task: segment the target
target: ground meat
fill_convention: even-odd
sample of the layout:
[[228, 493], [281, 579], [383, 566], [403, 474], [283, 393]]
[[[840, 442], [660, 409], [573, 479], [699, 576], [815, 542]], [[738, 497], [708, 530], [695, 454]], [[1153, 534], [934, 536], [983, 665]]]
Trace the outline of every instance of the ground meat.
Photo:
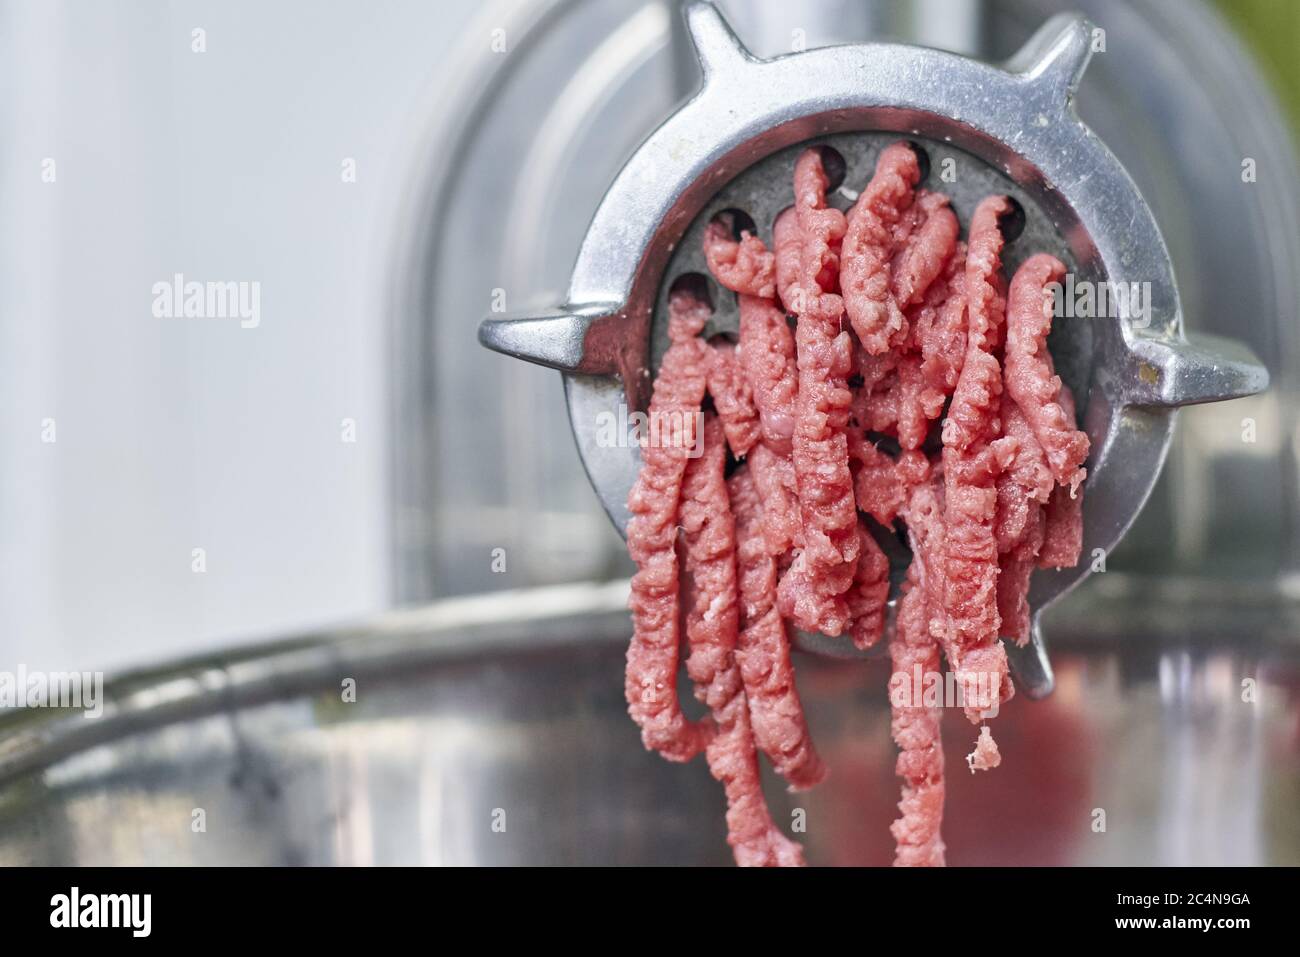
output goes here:
[[941, 614], [942, 581], [933, 577], [941, 571], [942, 504], [935, 484], [917, 485], [909, 499], [907, 517], [914, 555], [900, 601], [895, 629], [889, 645], [892, 668], [890, 684], [891, 732], [899, 750], [895, 771], [903, 780], [899, 819], [890, 827], [896, 841], [896, 866], [943, 866], [945, 849], [940, 833], [944, 799], [943, 758], [940, 729], [941, 708], [927, 703], [923, 693], [929, 676], [942, 679], [939, 645], [930, 631], [931, 619]]
[[793, 436], [793, 458], [803, 532], [802, 548], [778, 586], [778, 602], [781, 613], [801, 628], [834, 636], [843, 632], [850, 618], [844, 595], [854, 581], [859, 545], [856, 510], [845, 435], [851, 398], [847, 382], [852, 366], [852, 345], [848, 334], [840, 329], [844, 304], [838, 295], [826, 292], [827, 273], [836, 263], [830, 244], [842, 232], [833, 215], [839, 212], [825, 207], [825, 190], [828, 182], [818, 150], [807, 150], [798, 160], [795, 173], [796, 213], [803, 238], [799, 303], [804, 309], [799, 313], [795, 336], [798, 374], [797, 414]]
[[[1052, 492], [1045, 510], [1045, 526], [1042, 548], [1038, 557], [1039, 567], [1050, 568], [1074, 567], [1077, 563], [1082, 549], [1082, 490], [1059, 484]], [[1058, 402], [1065, 414], [1068, 423], [1076, 422], [1076, 412], [1073, 396], [1068, 387], [1061, 385]]]
[[1067, 416], [1058, 400], [1062, 381], [1055, 375], [1046, 340], [1051, 327], [1053, 298], [1046, 287], [1061, 280], [1066, 272], [1060, 261], [1047, 254], [1036, 254], [1022, 265], [1012, 281], [1008, 304], [1008, 327], [1005, 358], [1007, 390], [1022, 409], [1038, 440], [1056, 481], [1075, 490], [1085, 477], [1086, 471], [1081, 467], [1089, 451], [1088, 437], [1076, 428], [1073, 416]]
[[910, 211], [913, 224], [891, 260], [891, 287], [895, 303], [902, 308], [921, 303], [933, 282], [942, 275], [956, 245], [959, 229], [956, 217], [950, 208], [948, 196], [922, 189], [918, 191]]
[[748, 378], [741, 373], [734, 345], [724, 340], [713, 344], [707, 376], [707, 389], [713, 400], [715, 409], [723, 424], [728, 445], [736, 456], [744, 457], [759, 439], [759, 421]]
[[738, 577], [741, 600], [741, 628], [735, 656], [742, 674], [755, 737], [759, 747], [777, 770], [796, 791], [810, 788], [822, 780], [827, 772], [811, 741], [795, 682], [786, 624], [775, 607], [777, 564], [766, 546], [763, 530], [763, 503], [748, 466], [740, 468], [728, 482], [736, 524]]
[[942, 675], [938, 647], [925, 632], [925, 589], [912, 569], [904, 587], [895, 632], [889, 645], [893, 674], [891, 681], [891, 731], [899, 750], [895, 771], [903, 780], [899, 817], [890, 827], [896, 842], [896, 866], [943, 866], [945, 848], [940, 834], [944, 796], [943, 761], [940, 727], [941, 709], [924, 705], [923, 687], [917, 687], [916, 676]]
[[682, 487], [680, 514], [686, 553], [686, 570], [694, 585], [694, 597], [685, 617], [690, 652], [686, 669], [695, 685], [696, 696], [708, 706], [718, 731], [705, 750], [711, 774], [723, 784], [727, 800], [728, 843], [742, 866], [802, 865], [802, 849], [783, 835], [773, 822], [762, 793], [756, 745], [741, 670], [735, 658], [739, 621], [735, 528], [724, 474], [726, 458], [725, 439], [720, 420], [711, 414], [706, 418], [703, 453], [688, 463]]
[[773, 242], [775, 261], [775, 279], [779, 299], [788, 311], [795, 312], [795, 295], [800, 283], [803, 237], [795, 208], [791, 206], [778, 215], [773, 226]]
[[916, 153], [907, 143], [896, 143], [886, 148], [879, 158], [874, 175], [849, 213], [841, 251], [842, 263], [840, 280], [846, 311], [859, 341], [868, 353], [875, 355], [886, 352], [898, 336], [905, 332], [906, 320], [891, 291], [891, 260], [894, 228], [913, 200], [913, 189], [919, 180], [920, 171]]
[[[1001, 757], [986, 722], [1013, 693], [1002, 639], [1026, 643], [1033, 623], [1027, 595], [1034, 569], [1076, 564], [1082, 547], [1082, 495], [1087, 439], [1076, 427], [1073, 398], [1056, 377], [1045, 345], [1052, 318], [1043, 292], [1064, 270], [1051, 256], [1031, 256], [1008, 287], [1002, 274], [1000, 221], [1012, 208], [1006, 197], [989, 197], [976, 208], [965, 244], [946, 196], [920, 188], [917, 155], [899, 142], [883, 151], [874, 176], [847, 220], [827, 203], [823, 152], [806, 149], [795, 164], [795, 203], [773, 223], [773, 252], [723, 218], [706, 229], [705, 256], [718, 282], [739, 294], [739, 343], [699, 339], [709, 308], [681, 293], [670, 300], [670, 347], [655, 382], [650, 415], [676, 443], [644, 442], [642, 472], [630, 498], [629, 547], [638, 566], [630, 599], [636, 633], [628, 654], [627, 696], [646, 745], [682, 761], [705, 749], [711, 771], [727, 791], [729, 840], [742, 864], [802, 864], [802, 851], [776, 827], [760, 793], [759, 752], [795, 789], [813, 786], [827, 773], [811, 741], [795, 682], [788, 628], [847, 635], [859, 647], [868, 647], [885, 633], [890, 564], [869, 523], [906, 531], [913, 554], [890, 638], [892, 726], [902, 784], [895, 864], [942, 864], [943, 763], [939, 730], [942, 701], [925, 702], [925, 675], [941, 682], [943, 661], [955, 675], [966, 717], [981, 728], [968, 762], [972, 771], [997, 767]], [[687, 722], [674, 695], [683, 608], [690, 677], [710, 716]], [[900, 675], [917, 683], [914, 698], [893, 696]], [[694, 431], [707, 392], [702, 455]]]
[[999, 340], [1003, 316], [1003, 303], [998, 290], [998, 273], [1003, 240], [998, 221], [1011, 208], [1005, 196], [995, 196], [984, 199], [977, 208], [971, 222], [964, 282], [967, 341], [963, 364], [943, 430], [944, 447], [962, 450], [991, 441], [998, 431], [998, 401], [1002, 388], [1001, 367], [994, 353]]
[[735, 292], [769, 299], [776, 294], [775, 267], [774, 258], [760, 239], [747, 232], [742, 232], [740, 241], [734, 239], [734, 225], [731, 215], [724, 213], [709, 223], [705, 230], [703, 243], [706, 260], [710, 271], [721, 285]]
[[[630, 517], [627, 528], [628, 551], [639, 569], [632, 579], [630, 603], [635, 633], [628, 651], [625, 690], [631, 716], [641, 728], [644, 745], [671, 760], [687, 761], [705, 747], [712, 732], [711, 723], [692, 723], [682, 714], [676, 691], [679, 644], [679, 579], [676, 549], [678, 504], [690, 449], [683, 444], [657, 444], [643, 440], [641, 471], [628, 499]], [[706, 305], [683, 291], [670, 299], [670, 345], [656, 376], [649, 414], [652, 420], [695, 422], [703, 397], [709, 357], [707, 345], [697, 337], [711, 313]]]
[[[944, 428], [942, 457], [945, 481], [944, 556], [946, 579], [944, 649], [963, 689], [975, 682], [1009, 687], [1005, 651], [998, 642], [1000, 622], [996, 599], [999, 564], [995, 525], [997, 498], [995, 481], [1015, 447], [994, 444], [1000, 424], [998, 417], [1002, 370], [993, 352], [1002, 320], [1001, 305], [995, 282], [1003, 238], [997, 220], [1011, 208], [1005, 197], [990, 197], [980, 203], [972, 219], [966, 273], [968, 330], [966, 355]], [[968, 718], [977, 725], [994, 702], [968, 697], [964, 707]]]
[[973, 774], [976, 770], [990, 770], [999, 766], [1001, 762], [999, 750], [991, 734], [989, 727], [986, 725], [981, 727], [974, 751], [967, 758], [968, 766]]
[[890, 584], [889, 578], [890, 562], [865, 525], [860, 522], [858, 527], [859, 557], [853, 585], [847, 595], [848, 611], [850, 617], [849, 634], [856, 648], [864, 650], [876, 644], [882, 636]]
[[770, 555], [779, 556], [802, 542], [802, 523], [800, 517], [793, 464], [789, 456], [774, 452], [765, 443], [759, 442], [748, 456], [748, 465], [763, 502], [763, 532]]
[[995, 531], [999, 553], [1009, 553], [1024, 537], [1026, 532], [1037, 519], [1042, 506], [1047, 504], [1054, 480], [1028, 421], [1014, 400], [1004, 394], [1000, 409], [1004, 438], [1013, 439], [1014, 447], [1011, 459], [996, 481], [997, 497]]
[[1056, 486], [1045, 510], [1046, 524], [1043, 548], [1038, 557], [1038, 564], [1044, 568], [1074, 567], [1078, 562], [1082, 547], [1082, 492], [1077, 492], [1072, 496], [1068, 486]]
[[919, 310], [914, 321], [915, 341], [922, 354], [922, 372], [928, 386], [950, 396], [955, 388], [963, 365], [966, 348], [966, 321], [965, 276], [966, 247], [964, 243], [958, 243], [951, 258], [941, 287], [936, 294], [946, 295], [943, 303]]
[[794, 429], [798, 380], [794, 337], [781, 310], [770, 300], [741, 295], [739, 299], [740, 346], [739, 357], [744, 377], [750, 386], [761, 424], [763, 440], [775, 451], [789, 453]]
[[822, 152], [816, 148], [805, 150], [797, 160], [794, 173], [795, 217], [801, 236], [798, 280], [797, 289], [791, 293], [794, 303], [787, 302], [787, 307], [797, 314], [840, 315], [844, 308], [838, 296], [831, 292], [838, 278], [840, 258], [839, 250], [845, 234], [846, 222], [843, 212], [827, 206], [825, 195], [830, 182], [824, 167]]
[[861, 430], [852, 430], [848, 433], [850, 455], [854, 465], [855, 493], [859, 509], [869, 514], [883, 525], [891, 526], [907, 499], [907, 489], [898, 472], [895, 461], [869, 440]]
[[930, 423], [939, 417], [945, 405], [946, 397], [943, 393], [928, 386], [923, 377], [921, 356], [916, 353], [909, 353], [900, 357], [890, 396], [882, 396], [882, 402], [892, 402], [896, 417], [896, 434], [902, 448], [912, 450], [920, 448], [925, 441], [930, 429]]
[[[1022, 648], [1029, 641], [1032, 622], [1032, 615], [1028, 600], [1031, 576], [1046, 533], [1046, 512], [1040, 503], [1027, 500], [1024, 510], [1016, 509], [1012, 514], [1024, 516], [1024, 523], [1006, 549], [1002, 549], [1002, 535], [1010, 536], [1010, 529], [1003, 530], [1003, 487], [999, 478], [999, 548], [1004, 551], [999, 560], [999, 573], [997, 585], [997, 607], [1001, 621], [1000, 630], [1002, 637], [1012, 639]], [[1003, 477], [1009, 475], [1013, 466], [1004, 473]], [[1021, 495], [1030, 494], [1022, 488]]]

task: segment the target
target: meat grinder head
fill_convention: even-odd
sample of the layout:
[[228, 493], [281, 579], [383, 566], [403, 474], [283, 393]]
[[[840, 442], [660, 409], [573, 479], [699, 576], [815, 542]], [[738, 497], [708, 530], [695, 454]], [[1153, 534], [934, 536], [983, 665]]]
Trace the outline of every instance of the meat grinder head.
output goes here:
[[[918, 144], [929, 161], [929, 186], [947, 192], [963, 225], [983, 196], [1005, 192], [1025, 212], [1023, 229], [1003, 254], [1009, 272], [1033, 252], [1049, 251], [1061, 258], [1076, 281], [1142, 291], [1143, 313], [1059, 320], [1048, 343], [1059, 373], [1076, 394], [1082, 426], [1090, 438], [1082, 556], [1077, 568], [1036, 571], [1029, 594], [1035, 622], [1028, 647], [1007, 646], [1018, 683], [1033, 698], [1050, 693], [1053, 678], [1038, 622], [1044, 609], [1085, 577], [1121, 539], [1147, 500], [1169, 450], [1177, 407], [1255, 394], [1268, 386], [1268, 372], [1247, 348], [1228, 339], [1186, 334], [1172, 264], [1153, 215], [1124, 168], [1075, 112], [1074, 95], [1097, 36], [1088, 20], [1068, 14], [1052, 18], [1007, 63], [992, 65], [943, 51], [901, 44], [867, 43], [812, 49], [762, 61], [750, 55], [711, 3], [695, 2], [684, 11], [703, 75], [701, 89], [645, 140], [619, 173], [594, 215], [577, 257], [565, 304], [548, 313], [485, 320], [478, 337], [490, 349], [560, 370], [579, 454], [601, 503], [621, 533], [628, 519], [626, 501], [641, 464], [636, 440], [609, 442], [608, 422], [625, 423], [647, 406], [656, 364], [666, 348], [667, 290], [685, 272], [705, 275], [700, 239], [705, 224], [722, 209], [746, 212], [770, 248], [772, 220], [789, 202], [793, 159], [808, 145], [829, 145], [844, 161], [846, 177], [829, 201], [844, 209], [868, 178], [881, 148], [902, 136]], [[715, 286], [709, 334], [735, 331], [736, 304]], [[800, 633], [801, 648], [838, 656], [854, 655], [848, 642]]]

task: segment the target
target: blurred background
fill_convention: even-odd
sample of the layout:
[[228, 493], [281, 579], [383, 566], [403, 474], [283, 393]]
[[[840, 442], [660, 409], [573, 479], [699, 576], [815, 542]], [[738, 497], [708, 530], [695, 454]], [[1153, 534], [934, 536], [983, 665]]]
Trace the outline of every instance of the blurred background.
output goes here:
[[[93, 3], [2, 0], [0, 21], [0, 383], [0, 667], [122, 670], [249, 646], [448, 597], [572, 583], [618, 582], [631, 571], [621, 542], [601, 512], [572, 447], [558, 375], [485, 352], [475, 342], [476, 323], [494, 308], [558, 303], [587, 221], [625, 157], [698, 81], [674, 0], [584, 0]], [[1183, 411], [1174, 451], [1150, 505], [1108, 565], [1048, 619], [1062, 647], [1106, 648], [1102, 661], [1062, 658], [1060, 699], [1075, 723], [1086, 699], [1141, 714], [1168, 747], [1252, 765], [1171, 765], [1164, 787], [1177, 794], [1208, 773], [1246, 775], [1251, 790], [1174, 812], [1160, 857], [1179, 863], [1183, 837], [1236, 801], [1257, 809], [1250, 821], [1233, 818], [1216, 861], [1270, 860], [1259, 788], [1286, 802], [1300, 795], [1294, 650], [1300, 633], [1300, 420], [1300, 198], [1294, 141], [1300, 126], [1300, 6], [1287, 0], [797, 0], [720, 0], [737, 32], [758, 55], [863, 38], [908, 40], [997, 61], [1011, 54], [1051, 12], [1079, 9], [1107, 31], [1078, 96], [1080, 112], [1132, 173], [1155, 212], [1175, 262], [1188, 326], [1245, 339], [1271, 368], [1273, 387], [1262, 397]], [[180, 272], [186, 280], [259, 283], [261, 322], [154, 317], [152, 287]], [[616, 655], [570, 691], [589, 721], [622, 721]], [[832, 666], [823, 675], [832, 737], [870, 719]], [[1272, 718], [1226, 718], [1241, 673], [1274, 683]], [[601, 860], [713, 847], [683, 824], [677, 842], [621, 844]], [[388, 859], [350, 830], [322, 860]], [[420, 859], [480, 859], [485, 851], [430, 839]], [[477, 673], [447, 687], [528, 698], [496, 680]], [[1283, 860], [1300, 861], [1300, 822], [1283, 814]], [[1222, 718], [1188, 731], [1171, 716], [1203, 706]], [[639, 762], [615, 766], [632, 780], [678, 782]], [[567, 626], [622, 640], [617, 618]], [[657, 783], [620, 799], [657, 808]], [[402, 619], [413, 632], [442, 635], [427, 619]], [[428, 696], [410, 692], [385, 720]], [[1097, 741], [1125, 738], [1120, 718]], [[630, 722], [616, 745], [637, 748]]]

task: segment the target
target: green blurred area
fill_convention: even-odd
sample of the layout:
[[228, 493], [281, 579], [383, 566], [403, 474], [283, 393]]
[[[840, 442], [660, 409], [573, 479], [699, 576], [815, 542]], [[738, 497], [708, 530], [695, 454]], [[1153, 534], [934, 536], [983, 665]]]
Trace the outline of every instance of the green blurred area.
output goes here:
[[1270, 81], [1292, 123], [1293, 130], [1300, 136], [1300, 0], [1216, 0], [1215, 4], [1254, 52], [1261, 69]]

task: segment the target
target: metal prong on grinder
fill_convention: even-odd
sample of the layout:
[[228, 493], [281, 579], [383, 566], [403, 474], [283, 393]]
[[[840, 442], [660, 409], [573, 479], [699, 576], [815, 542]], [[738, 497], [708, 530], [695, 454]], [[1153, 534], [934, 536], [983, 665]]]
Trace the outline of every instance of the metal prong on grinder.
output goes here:
[[692, 2], [685, 9], [686, 24], [706, 82], [715, 74], [753, 59], [726, 21], [711, 2]]
[[1010, 639], [1003, 639], [1013, 677], [1019, 690], [1032, 700], [1039, 700], [1048, 696], [1054, 690], [1054, 673], [1047, 653], [1039, 620], [1039, 615], [1035, 614], [1032, 620], [1029, 640], [1024, 646], [1020, 646]]
[[507, 316], [485, 320], [480, 325], [478, 337], [481, 344], [494, 351], [569, 374], [608, 375], [618, 372], [617, 353], [600, 333], [606, 324], [602, 320], [612, 319], [618, 311], [617, 307], [592, 305], [574, 308], [539, 311], [520, 316]]
[[1129, 399], [1133, 404], [1174, 407], [1249, 396], [1263, 392], [1270, 383], [1268, 371], [1250, 349], [1237, 341], [1209, 334], [1188, 332], [1184, 340], [1157, 340], [1138, 337], [1130, 345], [1130, 360], [1135, 366], [1130, 377]]
[[1023, 75], [1044, 92], [1046, 102], [1059, 108], [1070, 105], [1091, 57], [1094, 27], [1088, 20], [1078, 15], [1063, 13], [1050, 18], [1005, 64], [1009, 71]]

